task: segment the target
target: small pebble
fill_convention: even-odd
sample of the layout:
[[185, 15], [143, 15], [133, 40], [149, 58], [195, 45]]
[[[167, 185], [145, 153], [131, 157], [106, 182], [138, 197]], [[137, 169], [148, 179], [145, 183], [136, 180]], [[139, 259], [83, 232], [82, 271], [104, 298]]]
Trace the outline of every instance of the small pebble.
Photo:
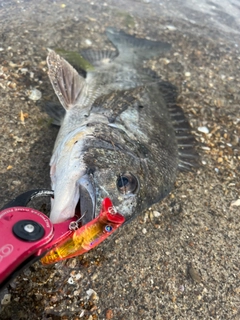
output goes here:
[[77, 273], [75, 276], [75, 279], [78, 280], [82, 277], [81, 273]]
[[31, 271], [28, 267], [27, 270], [26, 268], [23, 272], [24, 275], [30, 277], [32, 272]]
[[95, 272], [91, 278], [93, 281], [98, 277], [98, 274], [96, 273]]
[[86, 38], [85, 43], [90, 46], [91, 44], [92, 46], [92, 41], [88, 39], [87, 40]]
[[185, 288], [184, 285], [180, 285], [179, 287], [179, 291], [182, 292], [184, 292]]
[[203, 127], [198, 127], [197, 130], [202, 133], [208, 134], [209, 133], [209, 129], [205, 126], [201, 126]]
[[109, 308], [106, 312], [106, 319], [108, 319], [108, 320], [113, 318], [113, 311], [110, 309]]
[[26, 68], [21, 68], [20, 71], [23, 75], [26, 75], [28, 71], [28, 69]]
[[236, 207], [240, 206], [240, 199], [236, 199], [238, 200], [232, 202], [231, 205], [231, 207], [236, 206], [238, 206]]
[[74, 296], [79, 296], [80, 292], [80, 290], [75, 290], [73, 293]]
[[157, 218], [161, 216], [161, 213], [157, 211], [153, 211], [154, 218], [155, 217]]
[[67, 282], [72, 285], [73, 283], [74, 285], [74, 281], [72, 277], [69, 277], [68, 281]]
[[13, 180], [12, 182], [12, 186], [13, 185], [17, 186], [21, 184], [21, 181], [19, 180]]
[[188, 77], [192, 76], [191, 75], [191, 73], [189, 72], [185, 72], [185, 76]]
[[29, 99], [35, 101], [39, 100], [40, 98], [41, 100], [42, 94], [38, 89], [35, 88], [30, 91]]
[[145, 224], [148, 219], [149, 217], [149, 212], [146, 212], [143, 219], [143, 220]]
[[175, 26], [171, 25], [166, 25], [168, 26], [164, 27], [170, 31], [175, 31], [177, 28]]
[[8, 305], [10, 303], [11, 299], [11, 294], [7, 294], [9, 293], [5, 294], [2, 300], [1, 299], [1, 304], [4, 305]]
[[94, 290], [90, 288], [90, 289], [86, 291], [87, 295], [87, 296], [88, 301], [91, 297], [91, 300], [95, 300], [98, 301], [99, 299], [98, 294]]
[[193, 281], [198, 282], [196, 283], [200, 283], [201, 281], [201, 277], [198, 270], [191, 266], [190, 266], [188, 271]]
[[143, 228], [142, 231], [143, 234], [146, 234], [147, 232], [146, 228]]
[[84, 316], [85, 312], [85, 310], [82, 310], [79, 316], [80, 318]]
[[202, 146], [201, 148], [206, 151], [210, 151], [211, 149], [210, 148], [206, 146]]

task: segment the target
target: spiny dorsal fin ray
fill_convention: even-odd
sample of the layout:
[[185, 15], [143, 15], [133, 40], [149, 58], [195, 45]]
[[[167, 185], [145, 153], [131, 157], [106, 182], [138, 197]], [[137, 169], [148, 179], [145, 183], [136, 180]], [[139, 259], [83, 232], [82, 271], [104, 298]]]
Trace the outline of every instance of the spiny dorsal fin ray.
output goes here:
[[95, 67], [98, 67], [105, 64], [110, 63], [118, 56], [118, 52], [116, 51], [105, 50], [95, 51], [91, 49], [85, 49], [87, 50], [82, 50], [81, 53], [82, 57]]
[[81, 53], [73, 51], [70, 51], [62, 49], [55, 49], [55, 52], [58, 54], [66, 60], [76, 69], [79, 74], [85, 78], [86, 78], [86, 75], [87, 71], [92, 71], [94, 70], [94, 66], [81, 55]]

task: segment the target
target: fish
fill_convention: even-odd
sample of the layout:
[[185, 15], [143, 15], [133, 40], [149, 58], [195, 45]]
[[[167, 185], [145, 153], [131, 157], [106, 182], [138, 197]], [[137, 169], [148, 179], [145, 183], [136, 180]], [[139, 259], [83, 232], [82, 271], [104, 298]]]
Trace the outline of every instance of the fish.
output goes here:
[[[51, 84], [62, 106], [51, 105], [46, 112], [53, 118], [53, 123], [61, 126], [56, 139], [50, 163], [50, 175], [54, 198], [51, 205], [50, 220], [55, 224], [66, 220], [74, 216], [77, 209], [85, 214], [82, 218], [82, 225], [89, 223], [100, 214], [102, 201], [107, 197], [111, 200], [116, 211], [123, 215], [126, 223], [140, 213], [161, 200], [169, 194], [173, 187], [179, 170], [190, 170], [196, 166], [198, 155], [195, 150], [195, 139], [191, 133], [191, 128], [181, 108], [176, 104], [177, 88], [169, 82], [163, 80], [153, 70], [144, 67], [144, 61], [163, 55], [171, 49], [171, 45], [167, 42], [157, 41], [139, 38], [112, 27], [107, 27], [106, 34], [108, 39], [112, 44], [115, 50], [106, 50], [94, 51], [90, 49], [81, 51], [81, 61], [86, 61], [87, 69], [79, 72], [78, 68], [67, 61], [72, 54], [68, 54], [64, 59], [64, 49], [61, 55], [50, 49], [47, 57], [48, 73]], [[74, 61], [80, 60], [74, 54]]]

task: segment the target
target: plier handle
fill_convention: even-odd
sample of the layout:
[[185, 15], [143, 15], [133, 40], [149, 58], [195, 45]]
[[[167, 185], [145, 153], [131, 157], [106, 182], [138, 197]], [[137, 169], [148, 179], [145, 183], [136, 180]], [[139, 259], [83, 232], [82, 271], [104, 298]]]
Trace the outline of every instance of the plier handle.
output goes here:
[[51, 249], [54, 245], [71, 233], [68, 227], [70, 222], [76, 220], [76, 217], [59, 224], [53, 225], [46, 215], [39, 211], [26, 206], [33, 198], [45, 196], [51, 197], [55, 196], [52, 190], [36, 189], [24, 193], [7, 203], [0, 211], [0, 231], [1, 235], [0, 240], [0, 290], [3, 288], [24, 269], [45, 255], [47, 251]]

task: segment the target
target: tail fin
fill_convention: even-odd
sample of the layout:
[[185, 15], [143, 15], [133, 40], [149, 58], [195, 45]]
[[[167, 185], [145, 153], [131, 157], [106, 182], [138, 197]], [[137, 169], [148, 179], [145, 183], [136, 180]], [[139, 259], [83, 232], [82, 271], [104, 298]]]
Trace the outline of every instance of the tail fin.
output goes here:
[[118, 59], [122, 60], [125, 62], [131, 63], [135, 61], [139, 62], [145, 60], [158, 56], [162, 53], [168, 51], [172, 46], [168, 43], [164, 42], [147, 40], [148, 39], [137, 38], [122, 31], [119, 31], [114, 28], [110, 27], [106, 29], [106, 33], [108, 38], [116, 48], [119, 53]]

